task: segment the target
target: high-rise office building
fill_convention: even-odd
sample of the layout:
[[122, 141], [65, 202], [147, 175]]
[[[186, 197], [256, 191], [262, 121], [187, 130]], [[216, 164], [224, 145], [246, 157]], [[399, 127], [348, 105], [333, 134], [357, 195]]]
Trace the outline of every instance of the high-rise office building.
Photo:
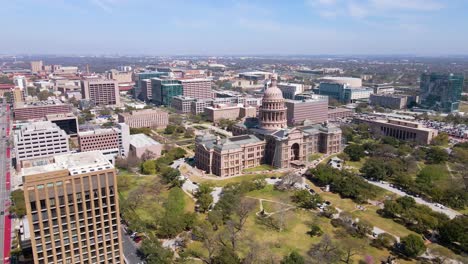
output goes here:
[[31, 61], [30, 64], [31, 70], [34, 74], [35, 73], [42, 71], [43, 67], [43, 62], [41, 61]]
[[151, 78], [152, 92], [152, 102], [158, 105], [171, 106], [172, 97], [179, 95], [183, 95], [183, 86], [180, 80], [173, 79], [169, 79]]
[[[142, 91], [147, 83], [142, 83], [143, 80], [154, 78], [158, 78], [164, 76], [168, 76], [170, 72], [160, 72], [152, 71], [150, 72], [144, 72], [138, 73], [135, 75], [135, 79], [136, 83], [133, 94], [135, 98], [139, 99], [144, 100], [142, 93]], [[148, 98], [151, 99], [151, 97]], [[148, 91], [147, 94], [148, 96]]]
[[462, 75], [433, 73], [429, 74], [424, 72], [421, 76], [420, 88], [421, 92], [421, 103], [424, 107], [438, 111], [449, 112], [457, 111], [458, 110], [463, 88], [464, 76]]
[[117, 194], [117, 182], [115, 168], [99, 151], [82, 153], [57, 155], [51, 164], [25, 169], [21, 172], [23, 179], [25, 201], [34, 259], [34, 264], [47, 263], [124, 263], [122, 252], [119, 209]]
[[118, 82], [114, 80], [96, 79], [88, 79], [81, 82], [82, 89], [82, 93], [85, 99], [89, 99], [93, 101], [97, 105], [120, 105], [120, 98]]

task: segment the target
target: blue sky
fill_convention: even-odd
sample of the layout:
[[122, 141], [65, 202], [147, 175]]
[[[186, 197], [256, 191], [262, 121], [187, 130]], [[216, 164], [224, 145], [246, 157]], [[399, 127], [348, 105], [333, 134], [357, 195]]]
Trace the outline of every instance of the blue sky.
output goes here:
[[0, 20], [2, 27], [2, 37], [0, 41], [0, 53], [45, 54], [127, 54], [169, 55], [186, 54], [208, 55], [231, 54], [235, 55], [248, 54], [406, 54], [426, 55], [468, 54], [468, 0], [277, 0], [184, 0], [13, 0], [0, 0]]

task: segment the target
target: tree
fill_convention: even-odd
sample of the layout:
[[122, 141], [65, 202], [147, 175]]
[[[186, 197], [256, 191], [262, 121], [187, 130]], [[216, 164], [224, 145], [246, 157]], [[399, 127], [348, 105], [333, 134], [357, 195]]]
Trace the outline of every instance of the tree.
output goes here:
[[148, 160], [141, 163], [141, 171], [143, 174], [150, 175], [156, 174], [156, 169], [155, 162], [151, 160]]
[[50, 95], [51, 95], [49, 91], [47, 90], [42, 90], [37, 96], [40, 101], [44, 101], [47, 100]]
[[376, 158], [371, 158], [367, 160], [366, 160], [363, 166], [360, 170], [364, 175], [365, 177], [369, 179], [373, 179], [378, 181], [383, 180], [388, 177], [388, 173], [387, 166], [384, 160]]
[[299, 207], [307, 209], [316, 209], [319, 203], [320, 203], [324, 202], [318, 194], [312, 194], [307, 190], [298, 190], [300, 191], [296, 191], [292, 197], [292, 201], [298, 204]]
[[186, 138], [191, 138], [195, 137], [195, 132], [193, 128], [189, 128], [185, 131], [184, 136]]
[[241, 261], [236, 252], [232, 249], [228, 247], [222, 247], [220, 251], [217, 256], [215, 256], [212, 262], [212, 264], [239, 264], [242, 262]]
[[468, 251], [468, 217], [463, 215], [455, 218], [449, 221], [445, 221], [439, 228], [440, 240], [447, 245], [452, 246], [459, 245], [462, 250], [466, 252]]
[[312, 246], [312, 248], [308, 251], [308, 255], [312, 258], [313, 263], [334, 263], [340, 260], [341, 253], [339, 247], [333, 242], [328, 234], [325, 234], [319, 243]]
[[449, 135], [447, 133], [443, 132], [437, 135], [437, 136], [433, 138], [431, 144], [435, 146], [444, 146], [448, 144], [449, 142]]
[[372, 245], [377, 248], [381, 248], [379, 249], [385, 248], [390, 249], [397, 241], [395, 237], [387, 233], [379, 233], [376, 238], [372, 241]]
[[23, 190], [19, 189], [18, 189], [10, 193], [12, 194], [11, 195], [12, 205], [9, 209], [10, 213], [15, 214], [18, 218], [22, 218], [26, 213], [26, 208]]
[[309, 231], [306, 233], [312, 237], [315, 236], [319, 236], [323, 235], [323, 231], [321, 230], [320, 226], [316, 225], [317, 224], [312, 224]]
[[372, 234], [373, 227], [370, 223], [363, 220], [359, 221], [360, 222], [355, 223], [356, 235], [361, 238], [363, 238], [368, 235], [371, 234]]
[[197, 198], [197, 204], [199, 207], [199, 211], [204, 212], [208, 210], [210, 206], [213, 202], [213, 198], [211, 194], [212, 190], [213, 191], [212, 187], [207, 184], [203, 183], [201, 184], [200, 184], [199, 188], [196, 194], [195, 193], [195, 198]]
[[428, 162], [429, 163], [434, 164], [438, 164], [444, 162], [448, 160], [448, 154], [443, 148], [434, 146], [435, 147], [430, 147], [426, 154], [426, 159]]
[[305, 262], [304, 258], [298, 253], [295, 250], [288, 255], [283, 258], [280, 263], [281, 264], [304, 264]]
[[344, 152], [349, 156], [351, 161], [358, 161], [365, 156], [364, 149], [362, 146], [363, 145], [355, 144], [351, 144], [344, 149]]
[[161, 171], [161, 176], [164, 183], [173, 185], [174, 186], [179, 186], [181, 185], [180, 178], [180, 171], [176, 169], [166, 166]]
[[154, 237], [149, 238], [144, 238], [141, 247], [138, 249], [141, 253], [148, 264], [169, 264], [173, 263], [173, 252], [169, 249], [164, 248], [159, 240]]
[[426, 247], [422, 238], [418, 235], [411, 234], [401, 239], [401, 252], [406, 256], [410, 258], [414, 258], [422, 254], [426, 249]]
[[155, 158], [156, 156], [156, 154], [148, 149], [147, 148], [141, 156], [141, 160], [144, 161], [151, 160]]

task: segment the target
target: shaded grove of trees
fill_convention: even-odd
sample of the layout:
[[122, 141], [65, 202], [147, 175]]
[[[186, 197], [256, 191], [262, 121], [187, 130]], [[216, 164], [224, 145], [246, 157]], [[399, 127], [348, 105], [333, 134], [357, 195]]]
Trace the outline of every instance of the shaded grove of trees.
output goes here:
[[331, 191], [339, 194], [343, 198], [349, 198], [358, 203], [365, 203], [369, 199], [376, 197], [377, 189], [359, 176], [350, 171], [335, 169], [329, 166], [322, 164], [308, 171], [308, 179], [310, 180], [320, 187], [330, 186]]

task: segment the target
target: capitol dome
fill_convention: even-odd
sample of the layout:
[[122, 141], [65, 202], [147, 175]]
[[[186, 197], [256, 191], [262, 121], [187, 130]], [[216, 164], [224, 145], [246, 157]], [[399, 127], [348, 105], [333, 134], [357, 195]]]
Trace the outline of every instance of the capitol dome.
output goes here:
[[271, 85], [271, 87], [269, 87], [265, 90], [263, 98], [263, 100], [275, 99], [273, 100], [280, 99], [284, 99], [283, 96], [282, 91], [278, 88], [276, 84], [276, 80], [272, 80]]
[[288, 127], [287, 126], [286, 113], [286, 108], [284, 102], [284, 98], [282, 92], [276, 85], [276, 80], [274, 77], [271, 81], [271, 86], [267, 88], [264, 93], [262, 101], [262, 105], [259, 110], [260, 126], [261, 128], [269, 130], [276, 130]]

